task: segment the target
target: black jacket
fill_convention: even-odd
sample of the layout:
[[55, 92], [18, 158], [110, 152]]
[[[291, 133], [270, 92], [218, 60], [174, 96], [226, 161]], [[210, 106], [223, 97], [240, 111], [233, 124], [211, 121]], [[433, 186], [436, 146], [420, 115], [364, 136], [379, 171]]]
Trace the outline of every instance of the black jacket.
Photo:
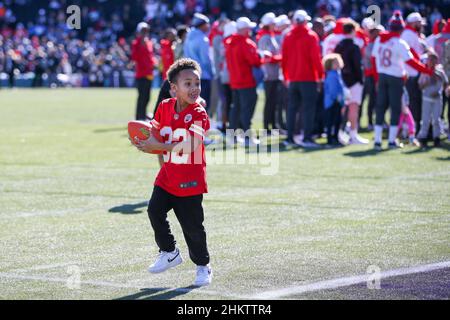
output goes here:
[[335, 47], [335, 52], [341, 55], [344, 62], [344, 67], [341, 72], [344, 83], [347, 87], [351, 87], [358, 82], [363, 84], [362, 58], [361, 52], [359, 47], [354, 43], [353, 39], [344, 39]]

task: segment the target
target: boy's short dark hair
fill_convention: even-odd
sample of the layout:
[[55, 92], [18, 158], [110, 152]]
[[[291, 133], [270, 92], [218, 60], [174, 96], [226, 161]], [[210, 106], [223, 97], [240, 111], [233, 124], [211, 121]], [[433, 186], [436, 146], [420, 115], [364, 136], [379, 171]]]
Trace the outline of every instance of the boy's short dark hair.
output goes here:
[[167, 72], [167, 78], [170, 83], [175, 83], [180, 72], [184, 70], [195, 70], [201, 73], [201, 68], [199, 64], [195, 61], [191, 59], [187, 58], [183, 58], [176, 60], [170, 67]]
[[348, 22], [343, 25], [343, 30], [344, 34], [349, 35], [347, 34], [351, 34], [355, 29], [356, 31], [356, 26], [354, 22]]

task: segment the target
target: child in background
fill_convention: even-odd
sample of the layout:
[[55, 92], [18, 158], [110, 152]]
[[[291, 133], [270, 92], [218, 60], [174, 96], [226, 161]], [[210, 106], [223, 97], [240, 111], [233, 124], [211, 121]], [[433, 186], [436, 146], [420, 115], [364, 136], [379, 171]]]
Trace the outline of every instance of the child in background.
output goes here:
[[430, 52], [427, 59], [427, 67], [435, 71], [431, 76], [422, 73], [419, 79], [419, 86], [422, 90], [422, 123], [418, 138], [422, 147], [426, 147], [427, 143], [427, 139], [430, 123], [432, 123], [434, 147], [440, 147], [440, 132], [439, 119], [442, 112], [442, 96], [444, 89], [448, 84], [448, 79], [443, 69], [442, 65], [438, 64], [438, 57], [436, 53]]
[[338, 140], [338, 136], [341, 120], [341, 111], [344, 104], [344, 84], [341, 75], [341, 70], [344, 65], [342, 58], [339, 54], [329, 54], [324, 57], [323, 62], [326, 75], [324, 85], [324, 98], [325, 120], [325, 128], [327, 136], [327, 144], [331, 146], [337, 146], [341, 145]]
[[[402, 99], [402, 108], [400, 116], [398, 130], [399, 134], [404, 138], [408, 137], [409, 141], [409, 144], [415, 146], [419, 146], [419, 143], [415, 137], [415, 124], [413, 116], [409, 107], [409, 96], [405, 87]], [[408, 132], [403, 132], [406, 130]]]

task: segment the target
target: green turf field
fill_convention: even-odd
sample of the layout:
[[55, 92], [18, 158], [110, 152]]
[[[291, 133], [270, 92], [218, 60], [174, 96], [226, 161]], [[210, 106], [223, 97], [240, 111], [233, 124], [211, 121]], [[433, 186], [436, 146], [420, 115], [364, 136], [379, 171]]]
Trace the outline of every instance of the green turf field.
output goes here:
[[[366, 284], [327, 286], [326, 281], [365, 274], [371, 265], [381, 272], [450, 261], [450, 144], [445, 142], [442, 148], [423, 151], [414, 148], [374, 153], [368, 145], [316, 151], [284, 150], [272, 155], [280, 161], [276, 175], [261, 175], [262, 165], [211, 164], [208, 168], [209, 193], [204, 200], [209, 246], [214, 272], [213, 284], [207, 288], [192, 289], [195, 267], [189, 260], [185, 243], [174, 215], [170, 213], [170, 220], [185, 260], [184, 264], [161, 275], [151, 275], [145, 270], [158, 253], [146, 212], [146, 205], [158, 167], [156, 156], [139, 153], [127, 141], [126, 122], [134, 117], [135, 90], [59, 89], [55, 90], [0, 90], [0, 299], [200, 299], [261, 298], [265, 292], [291, 287], [284, 294], [274, 295], [279, 299], [450, 299], [450, 268], [440, 267], [436, 270], [400, 275], [380, 280], [381, 289], [368, 289]], [[255, 127], [261, 127], [261, 98], [255, 118]], [[255, 160], [256, 154], [250, 153], [249, 158]]]

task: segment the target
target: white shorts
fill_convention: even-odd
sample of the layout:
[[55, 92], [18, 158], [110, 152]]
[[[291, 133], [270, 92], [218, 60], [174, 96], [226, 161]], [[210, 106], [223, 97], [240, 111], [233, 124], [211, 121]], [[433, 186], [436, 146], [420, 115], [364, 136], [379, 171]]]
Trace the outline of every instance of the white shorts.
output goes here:
[[357, 83], [352, 86], [353, 87], [347, 88], [348, 92], [348, 96], [346, 97], [346, 101], [345, 101], [347, 105], [352, 104], [357, 104], [360, 106], [362, 103], [363, 96], [362, 98], [363, 92], [363, 85], [359, 83]]

